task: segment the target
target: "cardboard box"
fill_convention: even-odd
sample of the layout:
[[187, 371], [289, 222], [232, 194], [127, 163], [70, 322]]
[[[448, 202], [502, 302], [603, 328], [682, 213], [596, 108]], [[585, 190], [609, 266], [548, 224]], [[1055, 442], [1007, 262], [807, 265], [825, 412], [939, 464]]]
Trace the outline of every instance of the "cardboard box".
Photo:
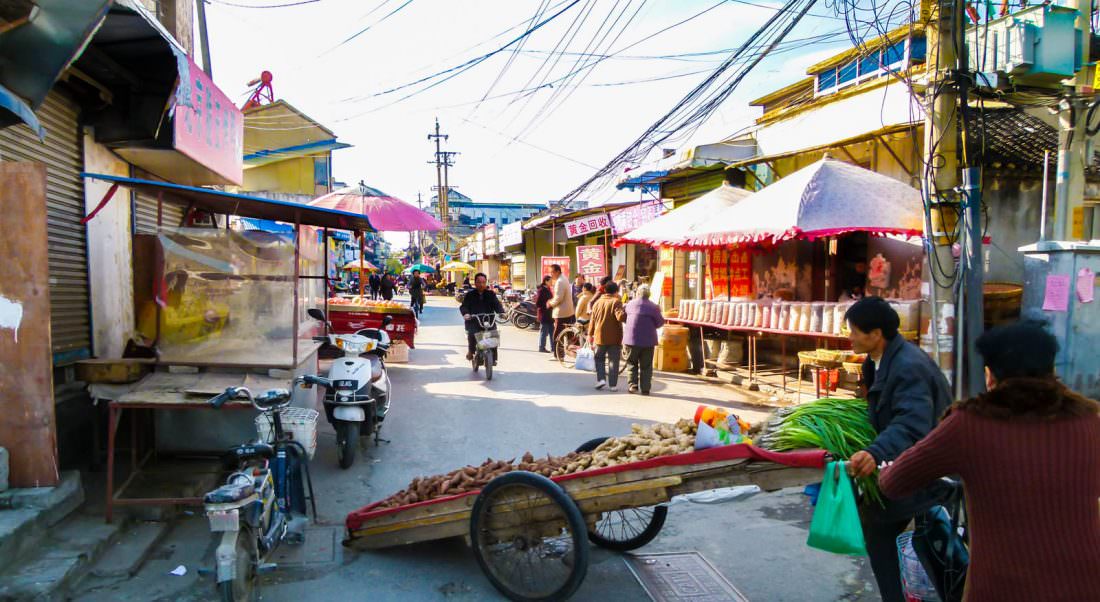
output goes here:
[[409, 363], [409, 347], [402, 339], [392, 340], [390, 348], [386, 355], [385, 360], [388, 363]]
[[686, 350], [674, 348], [670, 349], [666, 349], [662, 347], [657, 347], [655, 355], [655, 369], [659, 371], [672, 372], [686, 372], [689, 368], [689, 357]]

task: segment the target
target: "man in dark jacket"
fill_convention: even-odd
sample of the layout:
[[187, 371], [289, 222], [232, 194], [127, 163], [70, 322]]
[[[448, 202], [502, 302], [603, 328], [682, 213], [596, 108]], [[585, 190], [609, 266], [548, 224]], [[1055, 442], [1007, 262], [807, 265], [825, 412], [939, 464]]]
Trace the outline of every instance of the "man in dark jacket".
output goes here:
[[384, 300], [389, 301], [393, 299], [395, 287], [394, 281], [391, 275], [386, 274], [381, 277], [379, 286], [380, 294]]
[[[460, 306], [459, 310], [465, 321], [465, 327], [467, 334], [468, 351], [466, 359], [472, 360], [476, 347], [475, 333], [484, 330], [474, 314], [503, 314], [505, 311], [495, 292], [487, 287], [487, 276], [483, 273], [477, 273], [474, 280], [474, 289], [466, 293]], [[493, 348], [493, 365], [497, 363], [499, 348]]]
[[[850, 338], [854, 352], [868, 354], [862, 370], [870, 421], [878, 435], [867, 448], [852, 455], [849, 461], [849, 472], [855, 477], [870, 476], [880, 464], [892, 461], [927, 435], [936, 425], [952, 400], [949, 384], [939, 368], [928, 355], [898, 334], [900, 319], [888, 302], [878, 297], [865, 297], [851, 306], [845, 316], [851, 331]], [[936, 503], [935, 490], [924, 490], [908, 498], [886, 502], [884, 507], [869, 501], [862, 510], [864, 537], [869, 558], [883, 602], [904, 602], [896, 541], [913, 517], [924, 512]]]

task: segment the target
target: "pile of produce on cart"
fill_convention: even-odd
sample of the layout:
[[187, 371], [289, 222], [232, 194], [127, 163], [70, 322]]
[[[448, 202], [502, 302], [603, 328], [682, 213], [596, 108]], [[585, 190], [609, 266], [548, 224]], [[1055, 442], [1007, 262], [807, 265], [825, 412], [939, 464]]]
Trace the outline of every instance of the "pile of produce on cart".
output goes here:
[[[867, 410], [867, 402], [863, 399], [822, 398], [805, 404], [778, 410], [770, 421], [764, 424], [760, 435], [756, 437], [756, 443], [766, 449], [780, 452], [807, 449], [823, 449], [839, 460], [847, 460], [856, 452], [866, 448], [875, 439], [876, 433], [869, 421]], [[875, 475], [856, 480], [860, 490], [870, 500], [882, 502]]]
[[610, 437], [590, 452], [571, 452], [563, 456], [549, 456], [535, 459], [529, 451], [517, 462], [515, 458], [505, 461], [487, 460], [479, 466], [466, 466], [442, 475], [414, 478], [407, 488], [381, 501], [378, 506], [382, 508], [392, 508], [439, 498], [480, 490], [493, 479], [508, 472], [519, 470], [536, 473], [548, 477], [556, 477], [606, 467], [638, 462], [664, 456], [695, 451], [696, 422], [684, 418], [675, 424], [632, 425], [632, 434], [622, 437]]
[[328, 298], [328, 316], [335, 334], [348, 334], [369, 328], [381, 328], [383, 317], [392, 315], [392, 323], [385, 328], [392, 340], [405, 342], [411, 349], [415, 347], [414, 338], [418, 323], [416, 318], [409, 307], [397, 301], [375, 300], [359, 296], [338, 296]]

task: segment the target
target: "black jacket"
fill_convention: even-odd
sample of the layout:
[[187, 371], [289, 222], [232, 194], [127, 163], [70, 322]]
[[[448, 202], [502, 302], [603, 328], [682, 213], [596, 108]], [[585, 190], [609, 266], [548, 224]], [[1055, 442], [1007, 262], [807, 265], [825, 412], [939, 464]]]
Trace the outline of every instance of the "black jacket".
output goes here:
[[[504, 313], [504, 308], [493, 290], [487, 288], [480, 293], [475, 289], [467, 291], [459, 308], [460, 315], [486, 314], [493, 313], [500, 314]], [[482, 330], [477, 318], [465, 321], [465, 327], [468, 332], [476, 332]]]
[[[926, 435], [935, 427], [952, 401], [950, 386], [940, 369], [926, 353], [897, 335], [887, 346], [877, 368], [869, 357], [864, 363], [862, 374], [867, 391], [868, 411], [870, 422], [878, 435], [866, 449], [878, 463], [892, 461]], [[925, 490], [909, 498], [888, 502], [884, 511], [889, 520], [896, 520], [919, 513], [933, 505], [934, 492]]]

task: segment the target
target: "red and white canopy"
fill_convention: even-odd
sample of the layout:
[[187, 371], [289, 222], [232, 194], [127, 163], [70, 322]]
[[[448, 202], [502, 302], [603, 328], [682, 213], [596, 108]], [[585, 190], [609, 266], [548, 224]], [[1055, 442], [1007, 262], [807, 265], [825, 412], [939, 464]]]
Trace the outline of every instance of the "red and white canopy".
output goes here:
[[810, 239], [854, 232], [919, 236], [923, 230], [923, 202], [919, 191], [904, 183], [887, 176], [836, 160], [822, 159], [753, 194], [710, 218], [706, 224], [696, 229], [673, 246], [684, 248], [703, 248], [734, 245], [756, 244], [769, 245], [796, 238]]
[[709, 223], [718, 214], [750, 196], [750, 191], [724, 184], [718, 188], [631, 231], [615, 240], [614, 245], [631, 244], [644, 244], [656, 247], [669, 246], [676, 247], [699, 228]]

